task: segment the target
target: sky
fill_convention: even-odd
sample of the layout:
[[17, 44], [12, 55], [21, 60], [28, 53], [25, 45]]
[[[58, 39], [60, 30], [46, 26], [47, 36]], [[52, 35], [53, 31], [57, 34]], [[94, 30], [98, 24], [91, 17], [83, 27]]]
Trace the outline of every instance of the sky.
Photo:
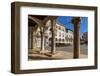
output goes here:
[[[56, 21], [58, 22], [56, 23], [59, 23], [63, 25], [67, 28], [73, 30], [74, 27], [72, 23], [71, 22], [71, 21], [73, 17], [74, 16], [59, 16]], [[80, 32], [80, 36], [82, 36], [83, 33], [88, 31], [88, 17], [81, 17]]]

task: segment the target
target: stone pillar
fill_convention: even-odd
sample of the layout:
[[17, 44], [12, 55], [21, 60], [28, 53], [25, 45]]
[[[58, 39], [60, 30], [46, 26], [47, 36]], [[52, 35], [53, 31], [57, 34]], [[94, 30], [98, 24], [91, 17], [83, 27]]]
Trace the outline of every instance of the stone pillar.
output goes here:
[[45, 50], [44, 47], [45, 49], [44, 44], [44, 39], [45, 41], [44, 35], [43, 28], [42, 26], [41, 35], [41, 51], [43, 51]]
[[80, 30], [79, 26], [81, 25], [78, 25], [74, 26], [74, 58], [79, 58], [80, 52]]
[[31, 49], [33, 49], [33, 31], [31, 31]]
[[32, 49], [36, 48], [36, 38], [35, 31], [33, 31], [32, 36], [33, 36], [32, 39]]
[[28, 38], [28, 48], [31, 49], [31, 31], [29, 31], [28, 35], [29, 33]]
[[80, 21], [81, 21], [80, 17], [75, 17], [73, 18], [74, 30], [74, 42], [73, 40], [74, 44], [73, 42], [74, 46], [74, 54], [73, 58], [79, 58], [80, 52]]
[[51, 45], [51, 53], [54, 54], [55, 52], [55, 30], [56, 20], [55, 19], [51, 19], [51, 27], [52, 31], [51, 29], [52, 34]]

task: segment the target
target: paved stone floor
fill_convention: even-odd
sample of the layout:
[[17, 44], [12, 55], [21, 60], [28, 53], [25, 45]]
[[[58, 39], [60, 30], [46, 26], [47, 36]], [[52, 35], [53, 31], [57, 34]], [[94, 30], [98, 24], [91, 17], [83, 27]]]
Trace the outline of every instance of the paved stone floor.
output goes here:
[[[73, 46], [69, 46], [65, 47], [64, 46], [62, 47], [56, 47], [56, 53], [55, 54], [51, 56], [50, 51], [50, 47], [46, 48], [46, 50], [41, 53], [39, 53], [40, 49], [37, 49], [29, 50], [29, 52], [28, 56], [29, 60], [48, 60], [61, 59], [73, 59]], [[87, 56], [87, 46], [85, 45], [81, 45], [80, 48], [80, 58], [87, 58], [88, 54]]]

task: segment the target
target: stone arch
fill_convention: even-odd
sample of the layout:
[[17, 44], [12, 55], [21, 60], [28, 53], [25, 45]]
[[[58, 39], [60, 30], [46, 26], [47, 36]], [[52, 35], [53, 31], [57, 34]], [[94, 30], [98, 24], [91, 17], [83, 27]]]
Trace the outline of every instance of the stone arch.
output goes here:
[[[35, 42], [35, 39], [36, 39], [35, 36], [33, 36], [34, 34], [32, 31], [29, 31], [29, 38], [28, 39], [30, 40], [28, 42], [29, 45], [28, 46], [29, 46], [29, 49], [32, 49], [36, 47], [36, 44], [32, 44], [37, 42]], [[33, 25], [37, 26], [38, 27], [39, 26], [40, 28], [42, 21], [34, 17], [28, 16], [29, 22], [30, 23], [30, 19]], [[34, 26], [34, 29], [33, 29], [33, 26], [29, 27], [32, 28], [32, 30], [36, 30]], [[33, 38], [34, 37], [34, 38]]]
[[42, 21], [34, 17], [29, 16], [27, 17], [36, 23], [36, 24], [41, 25]]

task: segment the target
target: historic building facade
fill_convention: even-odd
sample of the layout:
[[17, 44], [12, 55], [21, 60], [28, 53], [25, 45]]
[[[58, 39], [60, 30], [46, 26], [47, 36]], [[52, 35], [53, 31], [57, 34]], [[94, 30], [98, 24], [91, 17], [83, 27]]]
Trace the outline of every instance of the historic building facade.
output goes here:
[[[73, 43], [73, 31], [70, 30], [65, 28], [65, 26], [58, 23], [56, 23], [54, 33], [55, 31], [55, 44], [56, 46], [65, 45], [72, 45]], [[29, 47], [29, 48], [33, 47], [34, 48], [40, 48], [41, 46], [41, 28], [39, 27], [35, 27], [38, 25], [34, 25], [34, 28], [33, 26], [29, 26], [29, 27], [28, 31], [29, 29], [28, 33], [29, 37], [28, 35], [29, 39], [28, 37], [29, 41], [28, 39]], [[47, 47], [51, 46], [52, 35], [51, 30], [51, 22], [49, 19], [46, 24], [46, 26], [44, 30], [44, 46]], [[32, 43], [34, 44], [31, 44]]]
[[84, 32], [82, 36], [82, 39], [86, 45], [88, 42], [88, 32]]

